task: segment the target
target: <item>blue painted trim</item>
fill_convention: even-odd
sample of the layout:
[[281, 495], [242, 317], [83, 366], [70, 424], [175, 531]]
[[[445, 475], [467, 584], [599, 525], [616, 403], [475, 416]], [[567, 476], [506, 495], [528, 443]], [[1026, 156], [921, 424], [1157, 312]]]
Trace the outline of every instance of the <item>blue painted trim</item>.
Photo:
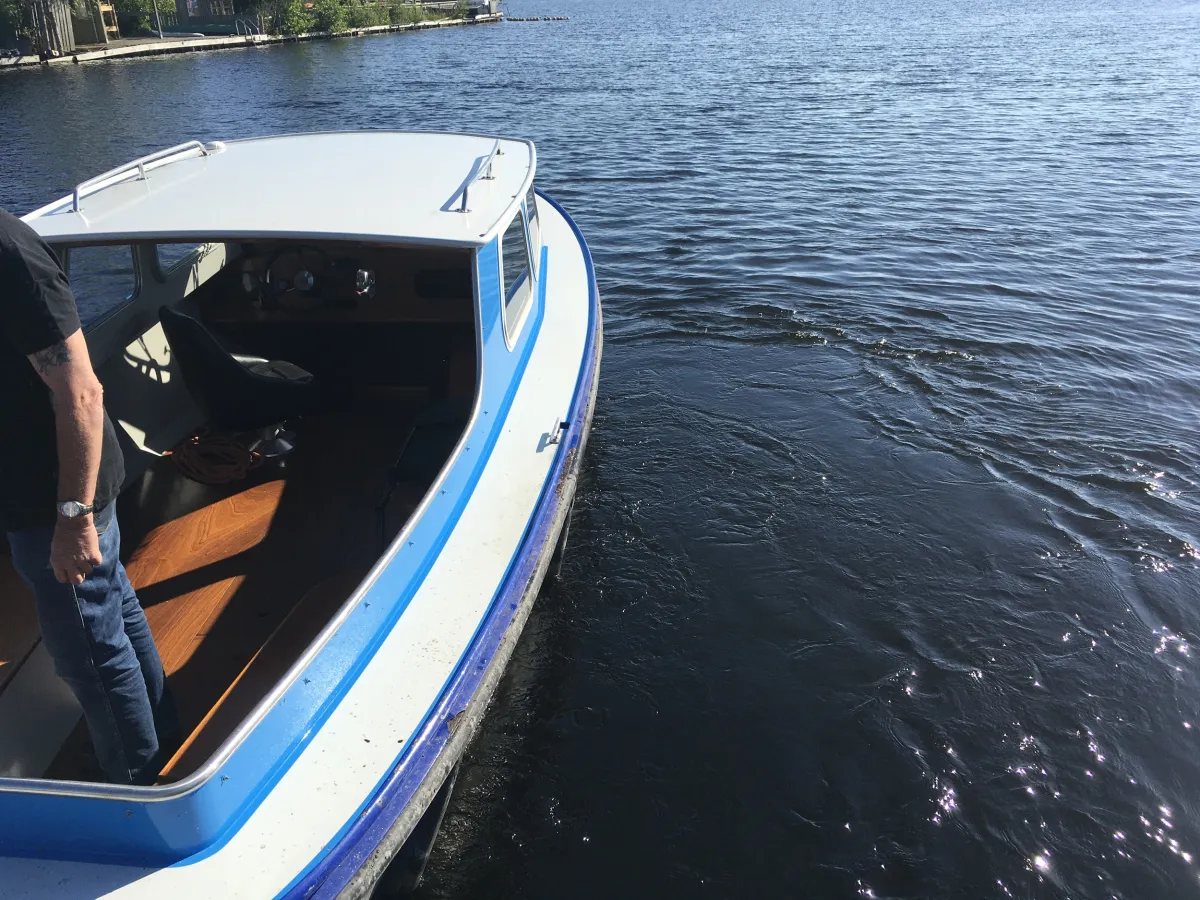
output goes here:
[[[588, 336], [567, 419], [568, 427], [523, 538], [502, 583], [460, 663], [412, 741], [398, 757], [392, 772], [378, 787], [372, 798], [344, 825], [329, 852], [279, 895], [289, 900], [334, 898], [345, 888], [415, 796], [451, 737], [446, 721], [464, 709], [476, 693], [494, 655], [508, 631], [529, 580], [553, 536], [550, 532], [560, 502], [555, 489], [582, 437], [592, 382], [598, 359], [599, 300], [593, 262], [584, 236], [560, 204], [538, 191], [569, 223], [583, 251], [588, 278], [589, 298]], [[539, 307], [545, 304], [545, 279], [540, 279]], [[548, 258], [544, 247], [540, 261], [543, 272]]]
[[[373, 786], [355, 812], [326, 844], [322, 852], [312, 859], [280, 895], [306, 896], [315, 888], [315, 884], [305, 887], [309, 882], [309, 875], [326, 855], [326, 851], [338, 845], [352, 826], [361, 819], [362, 815], [401, 761], [419, 751], [415, 750], [427, 736], [431, 721], [437, 721], [437, 712], [446, 694], [447, 686], [454, 682], [458, 671], [457, 667], [445, 681], [414, 731], [414, 735], [395, 758], [386, 774]], [[488, 357], [510, 358], [512, 362], [511, 374], [500, 373], [497, 379], [503, 382], [505, 389], [504, 405], [497, 418], [502, 425], [507, 415], [520, 384], [540, 331], [545, 309], [545, 292], [543, 288], [535, 299], [536, 306], [527, 320], [530, 326], [521, 337], [520, 352], [507, 350], [501, 331], [489, 330], [493, 336], [485, 346], [485, 381], [490, 377], [486, 363]], [[495, 297], [496, 305], [492, 313], [501, 315], [499, 292], [500, 281], [497, 268]], [[543, 253], [543, 263], [548, 258]], [[480, 268], [485, 263], [481, 257]]]
[[[487, 463], [516, 390], [516, 381], [502, 372], [483, 386], [482, 406], [465, 446], [443, 483], [444, 492], [435, 497], [390, 563], [318, 654], [214, 776], [188, 794], [162, 800], [91, 797], [60, 793], [32, 794], [0, 789], [0, 854], [135, 865], [187, 865], [219, 851], [253, 813], [328, 718], [391, 631], [429, 571], [461, 515]], [[487, 258], [481, 269], [498, 273], [481, 281], [481, 296], [491, 296], [495, 315], [480, 321], [485, 335], [491, 334], [507, 358], [500, 320], [497, 239], [478, 251], [477, 259]], [[520, 337], [514, 357], [529, 356], [541, 319], [530, 316], [531, 325]]]

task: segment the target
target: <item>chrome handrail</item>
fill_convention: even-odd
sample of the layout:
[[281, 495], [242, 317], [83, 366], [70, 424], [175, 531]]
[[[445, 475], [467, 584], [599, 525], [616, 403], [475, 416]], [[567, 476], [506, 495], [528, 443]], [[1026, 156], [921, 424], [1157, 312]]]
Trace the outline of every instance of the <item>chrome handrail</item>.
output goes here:
[[462, 201], [458, 211], [464, 213], [469, 212], [468, 205], [468, 192], [471, 186], [478, 180], [493, 180], [492, 167], [496, 156], [502, 155], [501, 143], [498, 138], [487, 156], [481, 163], [477, 161], [476, 165], [473, 171], [468, 177], [462, 188]]
[[153, 164], [164, 165], [172, 157], [190, 151], [199, 151], [202, 156], [207, 156], [224, 148], [220, 141], [207, 145], [197, 139], [173, 147], [156, 152], [122, 165], [78, 184], [74, 188], [73, 195], [72, 212], [80, 212], [80, 200], [88, 193], [94, 193], [108, 186], [103, 183], [114, 179], [121, 180], [119, 176], [136, 171], [138, 180], [145, 180], [148, 169]]

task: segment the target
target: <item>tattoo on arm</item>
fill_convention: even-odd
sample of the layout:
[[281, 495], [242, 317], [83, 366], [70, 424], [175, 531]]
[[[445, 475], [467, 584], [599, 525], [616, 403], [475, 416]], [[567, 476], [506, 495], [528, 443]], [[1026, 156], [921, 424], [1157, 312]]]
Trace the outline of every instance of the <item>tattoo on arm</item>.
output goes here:
[[71, 358], [70, 352], [65, 342], [59, 342], [39, 352], [32, 354], [31, 358], [39, 375], [46, 377], [56, 368], [67, 364]]

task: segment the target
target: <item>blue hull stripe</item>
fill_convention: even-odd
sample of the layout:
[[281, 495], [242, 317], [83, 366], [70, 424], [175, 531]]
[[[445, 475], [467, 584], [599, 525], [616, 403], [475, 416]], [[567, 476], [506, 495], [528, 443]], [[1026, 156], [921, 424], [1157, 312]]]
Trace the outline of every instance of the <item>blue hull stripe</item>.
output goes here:
[[[588, 334], [567, 420], [568, 427], [518, 550], [469, 647], [414, 739], [398, 757], [395, 768], [344, 827], [328, 853], [312, 863], [307, 871], [278, 896], [296, 900], [300, 898], [334, 898], [348, 884], [416, 794], [451, 736], [445, 721], [467, 707], [478, 688], [511, 623], [522, 596], [551, 535], [550, 530], [560, 502], [555, 489], [582, 437], [597, 359], [598, 295], [593, 263], [585, 239], [565, 210], [550, 198], [538, 191], [569, 223], [584, 253], [589, 289]], [[540, 303], [545, 304], [545, 278], [540, 278]], [[543, 250], [542, 268], [548, 259]]]

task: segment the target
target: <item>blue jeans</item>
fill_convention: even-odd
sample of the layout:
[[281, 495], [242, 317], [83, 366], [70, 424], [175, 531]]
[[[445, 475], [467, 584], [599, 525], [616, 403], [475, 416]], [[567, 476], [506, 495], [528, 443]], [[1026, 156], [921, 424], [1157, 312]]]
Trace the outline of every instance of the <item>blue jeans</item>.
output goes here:
[[8, 533], [14, 567], [34, 592], [43, 641], [59, 676], [68, 684], [82, 707], [99, 763], [111, 782], [122, 784], [151, 783], [166, 760], [161, 757], [177, 743], [179, 728], [163, 669], [148, 623], [119, 557], [120, 537], [114, 502], [95, 516], [102, 561], [79, 586], [57, 582], [49, 562], [53, 527], [37, 528]]

